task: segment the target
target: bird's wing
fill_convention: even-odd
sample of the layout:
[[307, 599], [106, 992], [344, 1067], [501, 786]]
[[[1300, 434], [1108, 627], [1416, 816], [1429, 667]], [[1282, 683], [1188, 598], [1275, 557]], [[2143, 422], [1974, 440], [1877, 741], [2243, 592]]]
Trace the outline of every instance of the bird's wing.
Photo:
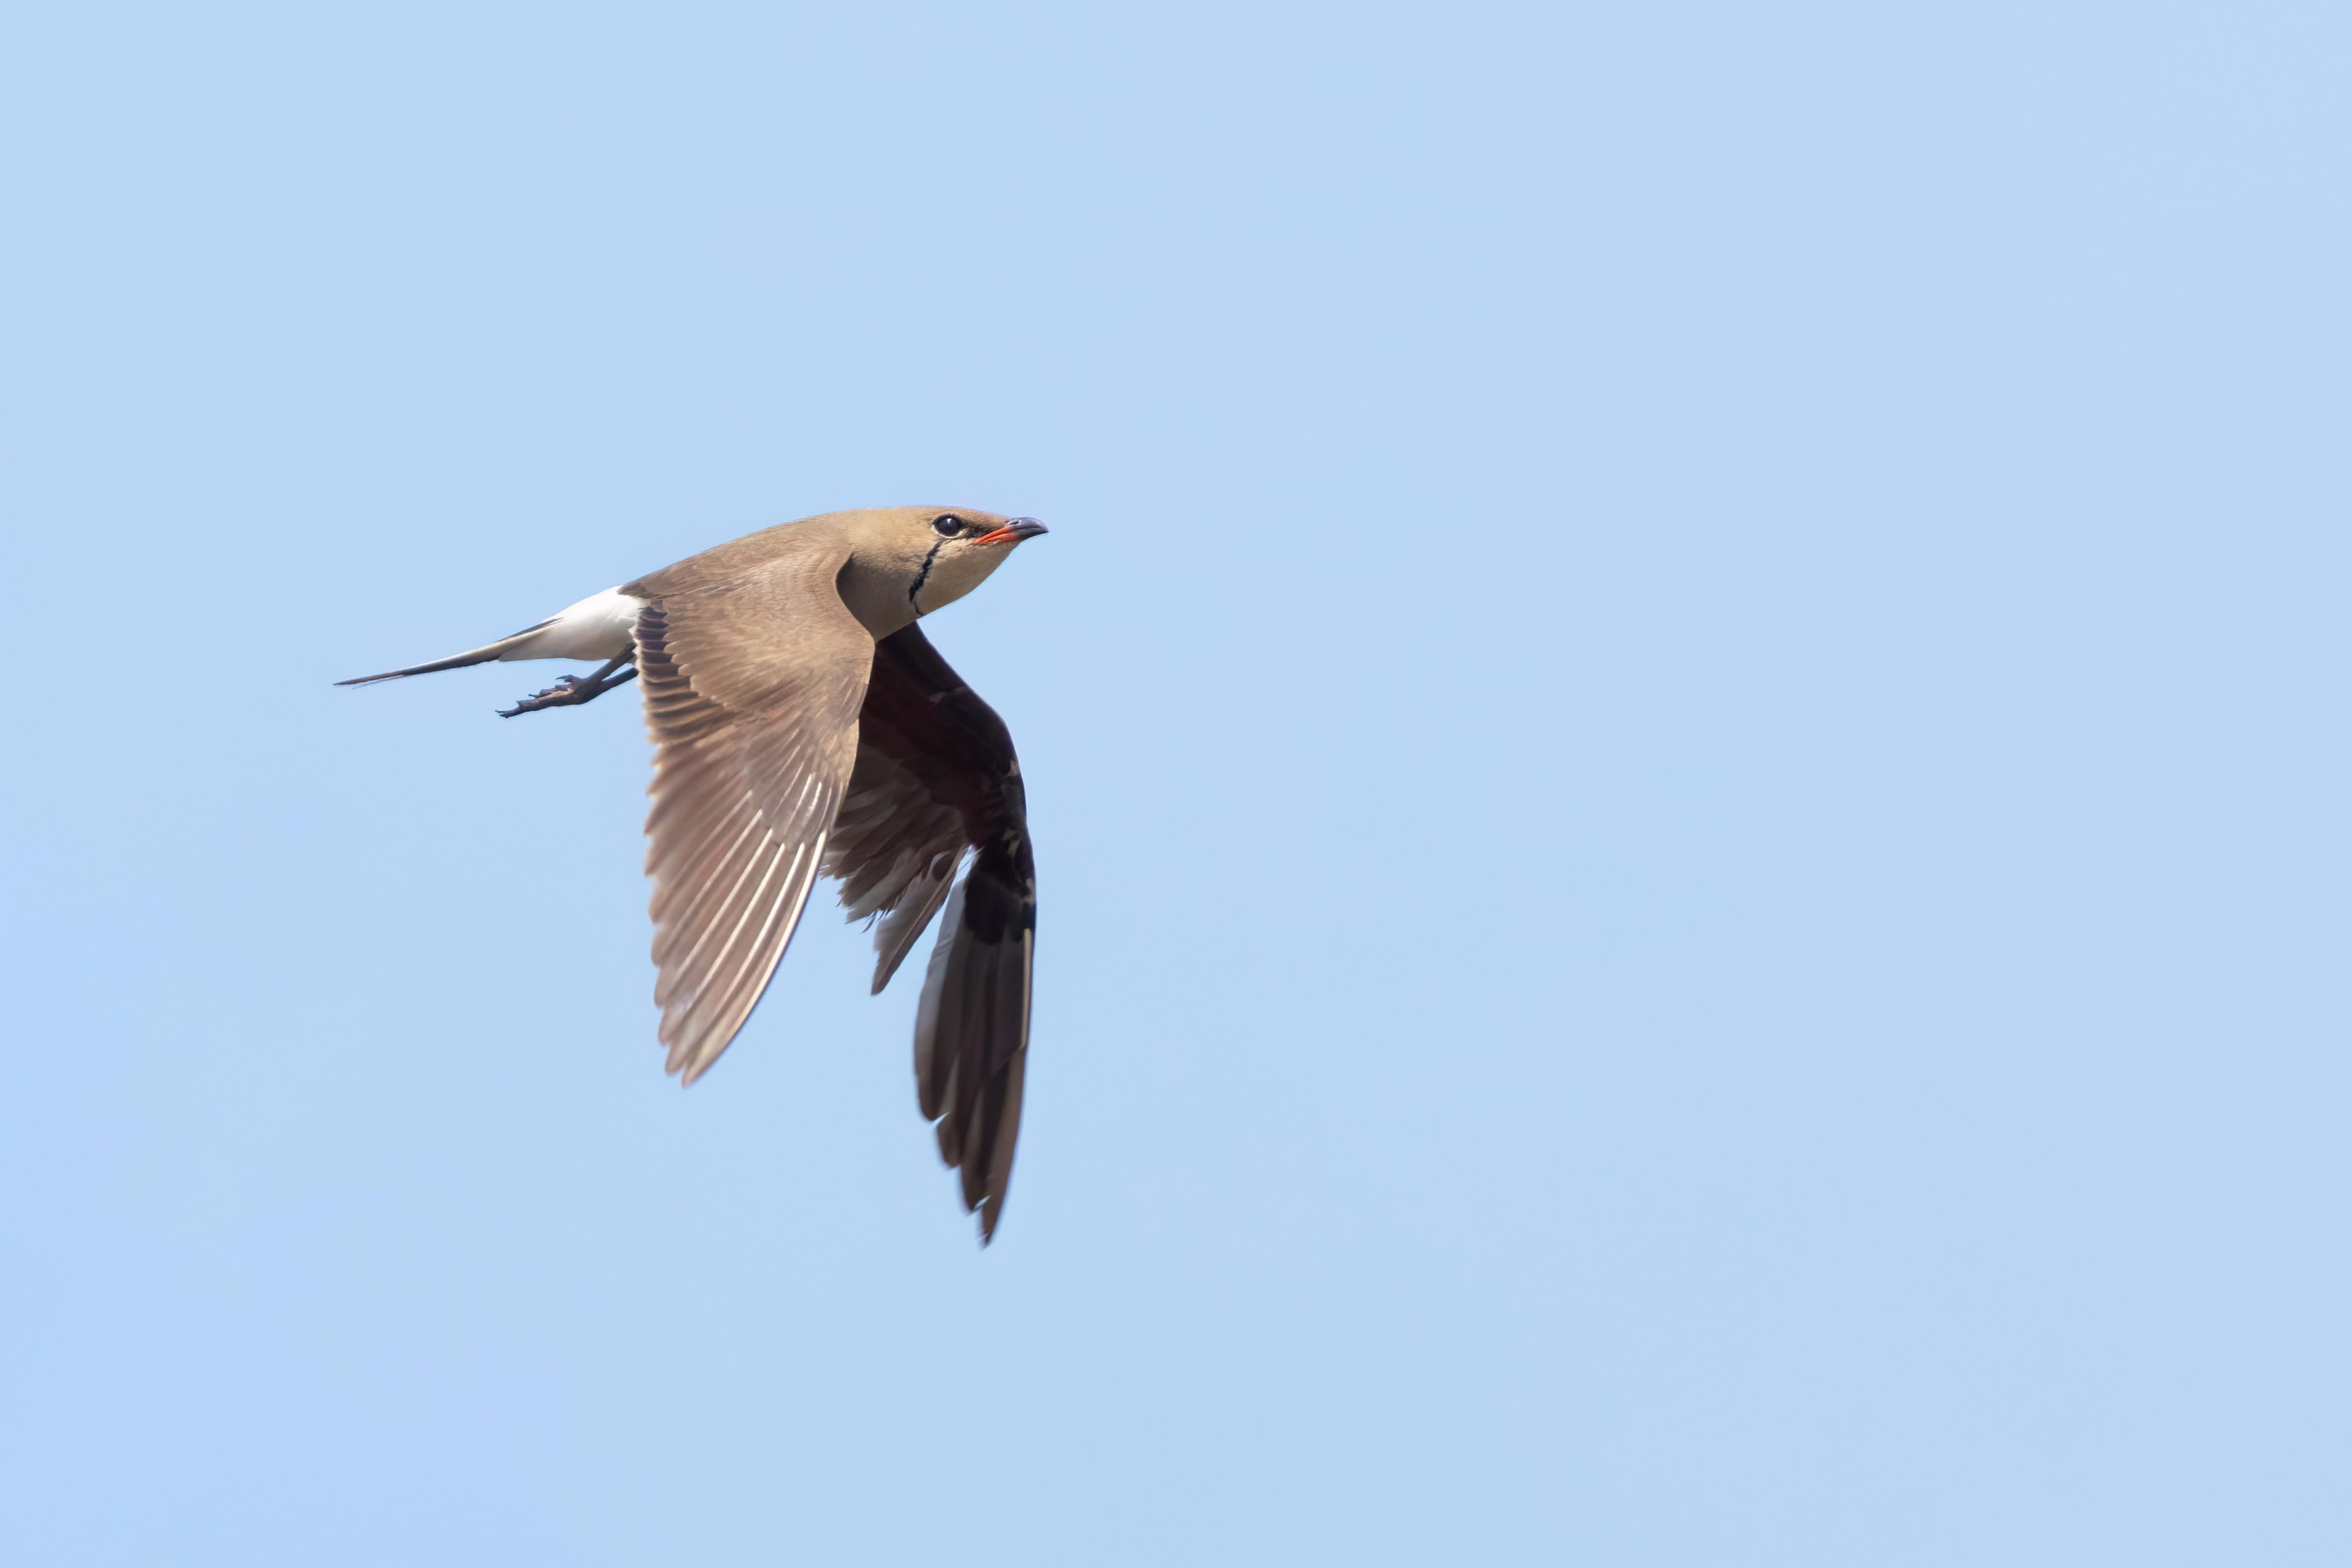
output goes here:
[[1005, 1199], [1017, 1136], [1029, 1022], [1035, 904], [1034, 873], [1017, 758], [1003, 723], [911, 625], [875, 644], [859, 723], [856, 767], [826, 858], [826, 873], [839, 877], [852, 918], [880, 913], [874, 990], [881, 990], [942, 904], [947, 910], [924, 985], [916, 1027], [915, 1068], [921, 1113], [935, 1121], [942, 1158], [960, 1170], [964, 1205], [979, 1214], [983, 1243], [993, 1235]]
[[667, 1050], [667, 1069], [691, 1083], [716, 1061], [750, 1014], [781, 959], [816, 874], [856, 758], [858, 711], [873, 659], [873, 642], [834, 588], [841, 561], [824, 550], [805, 550], [721, 583], [662, 594], [658, 577], [645, 580], [653, 594], [635, 622], [636, 657], [648, 729], [657, 747], [646, 828], [660, 1040]]

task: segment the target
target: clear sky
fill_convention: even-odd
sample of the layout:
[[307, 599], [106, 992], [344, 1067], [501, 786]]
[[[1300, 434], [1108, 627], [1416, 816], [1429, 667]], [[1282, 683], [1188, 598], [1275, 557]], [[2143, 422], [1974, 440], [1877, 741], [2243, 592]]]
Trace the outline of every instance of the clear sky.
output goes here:
[[[2347, 12], [2319, 4], [477, 4], [124, 5], [18, 5], [0, 26], [5, 246], [0, 559], [15, 654], [0, 937], [0, 1558], [21, 1564], [1558, 1564], [1625, 1568], [2336, 1565], [2352, 1560], [2347, 1333]], [[646, 749], [632, 698], [505, 722], [491, 713], [562, 669], [505, 665], [354, 693], [330, 682], [469, 646], [717, 541], [813, 511], [963, 503], [1053, 525], [930, 635], [1013, 727], [1028, 776], [1042, 886], [1036, 1022], [1021, 1161], [998, 1245], [981, 1252], [912, 1104], [909, 985], [868, 999], [865, 937], [816, 904], [768, 1000], [716, 1071], [688, 1093], [660, 1073], [639, 862]]]

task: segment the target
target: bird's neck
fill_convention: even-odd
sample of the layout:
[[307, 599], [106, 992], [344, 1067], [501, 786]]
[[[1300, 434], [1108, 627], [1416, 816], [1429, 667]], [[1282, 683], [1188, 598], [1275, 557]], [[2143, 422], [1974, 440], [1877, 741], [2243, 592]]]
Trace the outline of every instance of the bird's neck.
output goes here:
[[919, 617], [963, 597], [987, 577], [1003, 557], [995, 551], [980, 553], [942, 541], [919, 559], [872, 560], [854, 554], [839, 574], [837, 587], [844, 602], [877, 641], [904, 628]]
[[901, 563], [868, 563], [853, 555], [837, 574], [836, 588], [844, 603], [877, 642], [911, 624], [922, 611], [932, 607], [929, 595], [919, 592], [911, 603], [908, 589], [920, 569], [910, 570]]

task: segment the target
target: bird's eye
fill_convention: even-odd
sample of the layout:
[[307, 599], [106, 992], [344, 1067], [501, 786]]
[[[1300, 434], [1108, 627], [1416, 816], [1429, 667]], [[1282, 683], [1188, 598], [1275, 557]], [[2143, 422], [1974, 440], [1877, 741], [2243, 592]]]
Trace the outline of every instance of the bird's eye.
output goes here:
[[961, 531], [963, 525], [961, 519], [952, 515], [943, 514], [932, 519], [932, 526], [939, 534], [944, 537], [953, 537]]

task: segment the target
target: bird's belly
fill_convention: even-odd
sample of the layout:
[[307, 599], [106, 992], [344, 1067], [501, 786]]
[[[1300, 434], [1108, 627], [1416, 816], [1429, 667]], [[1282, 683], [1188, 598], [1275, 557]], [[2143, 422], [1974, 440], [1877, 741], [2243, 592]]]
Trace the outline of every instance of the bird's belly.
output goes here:
[[627, 655], [634, 648], [634, 627], [645, 601], [622, 593], [616, 587], [591, 596], [561, 612], [544, 626], [513, 641], [513, 646], [498, 655], [502, 661], [553, 658], [605, 661]]

